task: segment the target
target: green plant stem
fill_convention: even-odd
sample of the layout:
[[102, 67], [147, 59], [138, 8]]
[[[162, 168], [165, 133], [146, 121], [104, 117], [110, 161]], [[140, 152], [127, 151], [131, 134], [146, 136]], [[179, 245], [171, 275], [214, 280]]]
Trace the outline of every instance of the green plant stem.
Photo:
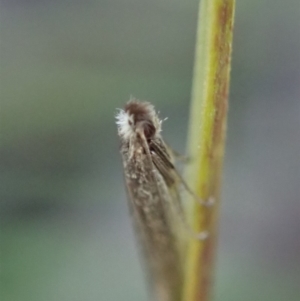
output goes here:
[[206, 301], [211, 300], [212, 282], [216, 248], [216, 241], [218, 222], [222, 166], [224, 152], [230, 71], [233, 25], [235, 0], [202, 0], [200, 6], [193, 85], [188, 149], [193, 163], [187, 169], [188, 181], [191, 187], [202, 199], [207, 200], [212, 197], [215, 201], [213, 206], [208, 208], [191, 201], [187, 212], [197, 232], [205, 230], [209, 231], [209, 238], [203, 241], [190, 239], [185, 257], [185, 270], [184, 289], [182, 301]]

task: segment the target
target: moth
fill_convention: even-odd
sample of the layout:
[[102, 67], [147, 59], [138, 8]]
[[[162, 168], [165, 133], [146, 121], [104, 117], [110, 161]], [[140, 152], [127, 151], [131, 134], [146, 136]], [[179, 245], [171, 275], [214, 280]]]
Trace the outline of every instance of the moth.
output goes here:
[[[164, 141], [161, 135], [162, 120], [160, 120], [152, 104], [148, 102], [132, 99], [125, 106], [124, 110], [120, 110], [116, 117], [121, 146], [120, 150], [122, 157], [125, 179], [130, 207], [134, 222], [143, 251], [151, 290], [159, 301], [172, 301], [180, 299], [182, 283], [182, 249], [180, 243], [177, 218], [181, 218], [184, 225], [189, 229], [184, 219], [184, 213], [180, 199], [179, 187], [182, 183], [188, 191], [192, 193], [175, 168], [173, 153]], [[206, 237], [208, 233], [200, 233], [200, 240]]]

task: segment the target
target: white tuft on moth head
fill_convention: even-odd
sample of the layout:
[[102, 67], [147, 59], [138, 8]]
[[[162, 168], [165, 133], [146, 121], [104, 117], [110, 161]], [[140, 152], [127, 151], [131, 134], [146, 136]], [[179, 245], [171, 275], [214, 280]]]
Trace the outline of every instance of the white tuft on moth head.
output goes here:
[[162, 121], [158, 117], [153, 105], [146, 101], [130, 100], [125, 106], [125, 110], [120, 110], [116, 116], [118, 129], [118, 134], [122, 140], [130, 140], [133, 136], [137, 135], [137, 130], [142, 130], [145, 136], [148, 141], [157, 137], [160, 136]]
[[129, 115], [127, 111], [126, 113], [125, 111], [120, 109], [120, 110], [116, 116], [116, 123], [118, 127], [118, 130], [119, 136], [125, 140], [131, 139], [130, 138], [133, 133], [134, 134], [133, 124], [134, 120], [133, 119], [133, 115]]

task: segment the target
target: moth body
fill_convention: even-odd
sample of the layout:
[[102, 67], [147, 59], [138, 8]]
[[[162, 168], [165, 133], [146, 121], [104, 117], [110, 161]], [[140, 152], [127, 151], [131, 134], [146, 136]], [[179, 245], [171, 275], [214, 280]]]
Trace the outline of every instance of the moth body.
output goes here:
[[118, 133], [121, 141], [121, 151], [126, 185], [128, 193], [130, 206], [136, 230], [142, 246], [151, 289], [159, 300], [168, 301], [179, 300], [182, 278], [180, 251], [177, 239], [172, 207], [172, 195], [170, 191], [176, 188], [176, 180], [171, 155], [161, 136], [161, 126], [162, 122], [158, 117], [151, 103], [132, 100], [126, 104], [125, 109], [120, 111], [117, 116]]

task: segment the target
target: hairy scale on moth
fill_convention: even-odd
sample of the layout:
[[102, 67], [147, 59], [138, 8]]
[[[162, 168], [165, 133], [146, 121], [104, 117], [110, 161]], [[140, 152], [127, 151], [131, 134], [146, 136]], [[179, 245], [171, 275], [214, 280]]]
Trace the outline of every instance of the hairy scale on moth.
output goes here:
[[153, 290], [160, 299], [165, 301], [176, 300], [180, 294], [179, 290], [182, 279], [182, 270], [178, 238], [176, 235], [178, 230], [177, 223], [173, 221], [179, 218], [192, 237], [202, 240], [208, 237], [207, 230], [196, 234], [187, 223], [181, 202], [179, 190], [180, 183], [201, 205], [212, 205], [212, 200], [206, 203], [200, 200], [187, 185], [174, 166], [172, 152], [166, 145], [161, 136], [162, 121], [158, 117], [153, 105], [148, 102], [132, 99], [125, 106], [124, 110], [120, 110], [116, 116], [118, 132], [121, 142], [121, 153], [123, 161], [124, 173], [131, 211], [136, 229], [141, 242]]

